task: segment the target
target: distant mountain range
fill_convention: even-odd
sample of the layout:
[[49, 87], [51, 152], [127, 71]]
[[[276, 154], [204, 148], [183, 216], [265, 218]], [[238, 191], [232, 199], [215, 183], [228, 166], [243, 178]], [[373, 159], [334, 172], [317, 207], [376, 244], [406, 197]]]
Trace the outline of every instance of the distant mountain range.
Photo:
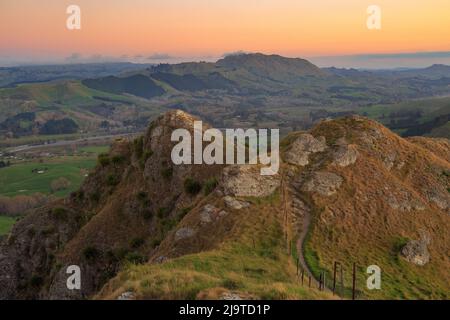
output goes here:
[[[281, 127], [285, 133], [297, 129], [307, 129], [322, 117], [336, 117], [351, 113], [357, 113], [371, 116], [399, 132], [422, 132], [450, 137], [450, 126], [446, 120], [450, 112], [450, 106], [434, 100], [413, 108], [403, 104], [422, 99], [444, 99], [439, 97], [450, 95], [450, 66], [436, 65], [423, 69], [380, 70], [373, 71], [352, 69], [320, 68], [304, 59], [283, 57], [278, 55], [257, 54], [230, 55], [214, 63], [202, 62], [151, 65], [121, 64], [99, 64], [6, 68], [0, 68], [0, 83], [9, 88], [0, 89], [0, 135], [15, 137], [36, 132], [37, 123], [25, 124], [26, 128], [14, 126], [14, 117], [25, 112], [35, 113], [34, 119], [41, 125], [50, 120], [61, 120], [69, 118], [75, 121], [79, 129], [85, 132], [110, 131], [136, 131], [144, 129], [150, 120], [163, 111], [176, 108], [201, 116], [218, 127], [232, 126]], [[392, 106], [391, 110], [383, 109], [383, 113], [376, 113], [380, 106]], [[395, 108], [402, 103], [401, 113]], [[27, 82], [43, 81], [38, 83]]]

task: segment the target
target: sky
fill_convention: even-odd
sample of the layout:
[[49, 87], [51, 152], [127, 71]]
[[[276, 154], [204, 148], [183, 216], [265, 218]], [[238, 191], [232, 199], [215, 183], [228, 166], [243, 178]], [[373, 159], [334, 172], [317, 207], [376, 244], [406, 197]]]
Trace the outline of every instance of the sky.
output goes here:
[[[292, 57], [305, 57], [322, 65], [366, 67], [400, 67], [424, 65], [435, 63], [450, 63], [450, 0], [444, 0], [212, 0], [0, 0], [0, 65], [27, 63], [128, 60], [146, 63], [195, 60], [214, 60], [228, 53], [237, 51], [271, 53]], [[81, 30], [67, 30], [66, 21], [69, 16], [66, 12], [67, 7], [74, 4], [81, 8]], [[381, 10], [381, 30], [368, 30], [366, 23], [368, 18], [367, 7], [376, 4]]]

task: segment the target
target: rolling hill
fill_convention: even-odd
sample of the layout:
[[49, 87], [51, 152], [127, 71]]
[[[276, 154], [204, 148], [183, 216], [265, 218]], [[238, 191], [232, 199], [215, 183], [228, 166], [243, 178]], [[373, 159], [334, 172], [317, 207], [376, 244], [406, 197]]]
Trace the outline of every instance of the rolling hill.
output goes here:
[[[449, 270], [450, 184], [449, 141], [444, 139], [419, 138], [403, 139], [378, 123], [363, 117], [354, 116], [321, 122], [308, 132], [293, 132], [281, 142], [282, 166], [275, 176], [260, 176], [258, 166], [187, 165], [174, 166], [169, 158], [173, 144], [169, 139], [174, 128], [191, 130], [195, 117], [181, 111], [170, 111], [153, 122], [143, 137], [130, 141], [116, 141], [109, 154], [100, 155], [97, 166], [78, 191], [69, 197], [36, 210], [18, 222], [0, 248], [0, 298], [19, 298], [174, 299], [242, 298], [259, 299], [333, 299], [328, 289], [321, 291], [316, 289], [315, 279], [324, 271], [329, 289], [334, 262], [339, 261], [343, 267], [343, 298], [349, 298], [351, 267], [356, 262], [358, 299], [449, 299]], [[75, 264], [81, 267], [83, 278], [82, 291], [71, 291], [66, 289], [66, 266]], [[382, 290], [369, 290], [365, 287], [366, 267], [377, 264], [382, 270]], [[313, 288], [302, 285], [296, 269], [297, 261], [307, 276], [313, 275]]]

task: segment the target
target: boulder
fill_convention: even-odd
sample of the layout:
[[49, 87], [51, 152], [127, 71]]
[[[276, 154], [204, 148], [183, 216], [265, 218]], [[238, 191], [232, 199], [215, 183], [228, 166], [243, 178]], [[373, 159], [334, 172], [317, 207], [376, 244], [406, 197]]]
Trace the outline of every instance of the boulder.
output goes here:
[[228, 195], [240, 197], [250, 196], [257, 197], [263, 197], [271, 195], [280, 185], [280, 177], [278, 174], [274, 175], [260, 175], [260, 167], [255, 165], [233, 165], [235, 166], [230, 166], [224, 169], [222, 179], [222, 187], [225, 194]]
[[227, 207], [238, 210], [248, 207], [250, 205], [248, 202], [242, 201], [230, 196], [227, 196], [223, 198], [225, 203]]
[[181, 228], [175, 232], [175, 241], [177, 241], [191, 237], [196, 233], [194, 229], [187, 227], [183, 227], [185, 228]]
[[325, 150], [327, 147], [326, 142], [324, 137], [316, 138], [310, 134], [305, 133], [298, 136], [291, 145], [289, 150], [285, 154], [284, 160], [291, 164], [302, 166], [305, 166], [309, 164], [309, 155], [314, 153], [326, 151]]
[[430, 255], [427, 246], [427, 242], [423, 240], [411, 240], [402, 248], [401, 253], [404, 258], [408, 261], [419, 266], [423, 266], [428, 263], [430, 259]]

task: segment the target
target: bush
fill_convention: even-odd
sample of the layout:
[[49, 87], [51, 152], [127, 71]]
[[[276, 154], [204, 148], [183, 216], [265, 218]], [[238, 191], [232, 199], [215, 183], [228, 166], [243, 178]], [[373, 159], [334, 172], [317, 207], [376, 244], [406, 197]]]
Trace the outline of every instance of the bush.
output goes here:
[[137, 199], [141, 202], [145, 202], [143, 201], [147, 200], [148, 194], [144, 191], [139, 191], [137, 194]]
[[134, 148], [134, 152], [137, 158], [140, 159], [142, 158], [143, 154], [143, 138], [142, 136], [140, 137], [135, 139], [133, 143]]
[[140, 247], [144, 244], [145, 240], [143, 238], [137, 237], [138, 238], [133, 238], [130, 242], [130, 246], [135, 249], [139, 248]]
[[217, 187], [218, 183], [217, 179], [215, 177], [213, 178], [208, 179], [205, 183], [204, 191], [205, 195], [208, 195]]
[[161, 174], [165, 179], [170, 179], [172, 177], [173, 173], [173, 168], [171, 167], [167, 168], [162, 169]]
[[52, 192], [55, 192], [68, 189], [70, 187], [71, 183], [68, 179], [64, 177], [60, 177], [52, 181], [50, 186]]
[[94, 261], [100, 256], [100, 252], [97, 248], [90, 246], [84, 249], [82, 253], [84, 258], [89, 261]]
[[157, 216], [160, 220], [161, 219], [167, 214], [169, 210], [165, 207], [162, 207], [158, 209]]
[[146, 262], [146, 258], [142, 255], [136, 252], [129, 252], [125, 257], [126, 260], [132, 263], [137, 264], [141, 264]]
[[101, 196], [99, 192], [97, 191], [93, 193], [89, 196], [89, 197], [91, 201], [97, 203], [100, 199]]
[[153, 216], [153, 212], [150, 210], [148, 209], [144, 211], [143, 214], [144, 219], [147, 220], [151, 219]]
[[108, 154], [103, 153], [98, 155], [98, 163], [103, 167], [105, 167], [109, 165], [110, 163], [110, 159]]
[[42, 277], [37, 275], [33, 275], [30, 280], [30, 284], [31, 286], [37, 288], [35, 287], [40, 287], [43, 283], [44, 282]]
[[143, 157], [145, 161], [153, 155], [153, 151], [151, 150], [146, 150], [144, 153]]
[[52, 209], [52, 215], [57, 219], [61, 219], [61, 220], [66, 218], [67, 217], [66, 213], [67, 213], [66, 209], [61, 207], [57, 207]]
[[184, 187], [185, 191], [189, 194], [194, 195], [198, 194], [201, 190], [202, 189], [202, 185], [197, 181], [191, 178], [187, 178], [184, 182]]
[[119, 179], [116, 175], [112, 174], [109, 174], [106, 181], [109, 186], [115, 186], [119, 183]]
[[111, 160], [114, 165], [118, 165], [124, 162], [125, 161], [125, 157], [121, 155], [116, 155], [114, 156], [113, 156]]

